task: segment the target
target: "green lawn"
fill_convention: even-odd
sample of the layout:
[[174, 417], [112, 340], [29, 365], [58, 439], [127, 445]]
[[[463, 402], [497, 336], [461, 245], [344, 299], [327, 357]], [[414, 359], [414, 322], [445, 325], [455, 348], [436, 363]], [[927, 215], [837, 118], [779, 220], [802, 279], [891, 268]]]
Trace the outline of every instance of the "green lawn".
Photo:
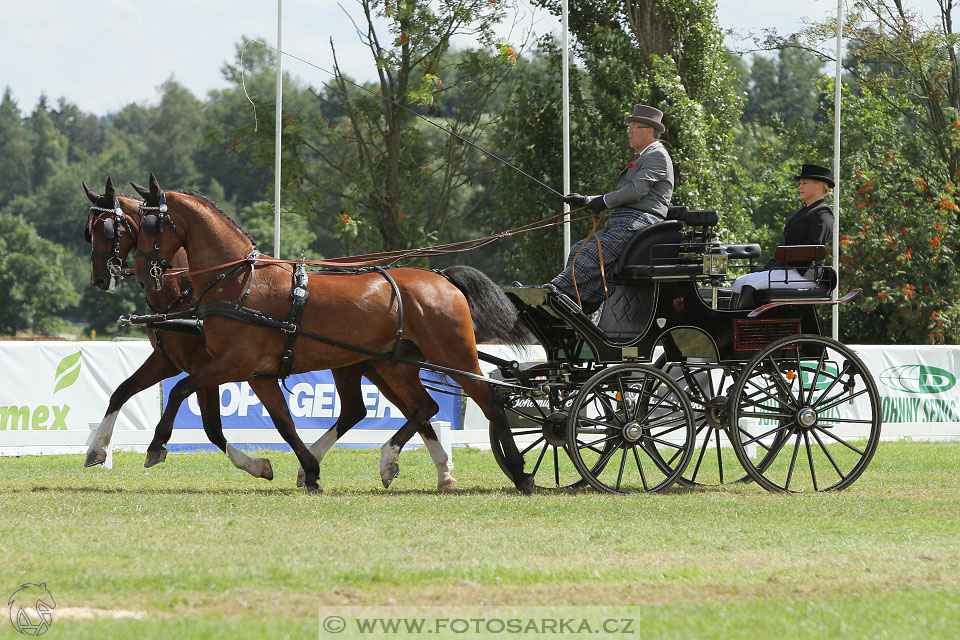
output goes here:
[[[683, 638], [960, 638], [960, 443], [882, 443], [869, 469], [850, 490], [839, 494], [771, 495], [752, 485], [623, 497], [580, 491], [520, 496], [509, 487], [489, 452], [456, 449], [454, 458], [460, 490], [453, 494], [435, 493], [435, 470], [423, 450], [401, 454], [401, 474], [388, 491], [379, 488], [378, 450], [332, 450], [320, 467], [324, 495], [308, 496], [293, 487], [297, 463], [293, 455], [269, 452], [277, 477], [273, 482], [252, 479], [229, 465], [224, 456], [203, 453], [171, 454], [164, 464], [145, 471], [140, 454], [116, 453], [114, 470], [83, 469], [81, 456], [0, 459], [0, 597], [7, 597], [23, 582], [46, 582], [58, 605], [47, 638], [317, 638], [321, 620], [333, 611], [350, 621], [350, 614], [451, 616], [472, 607], [489, 617], [510, 613], [531, 618], [609, 615], [630, 621], [631, 632], [608, 637]], [[22, 638], [9, 622], [0, 620], [0, 638]], [[490, 637], [538, 637], [494, 632]], [[457, 633], [448, 637], [487, 637]]]

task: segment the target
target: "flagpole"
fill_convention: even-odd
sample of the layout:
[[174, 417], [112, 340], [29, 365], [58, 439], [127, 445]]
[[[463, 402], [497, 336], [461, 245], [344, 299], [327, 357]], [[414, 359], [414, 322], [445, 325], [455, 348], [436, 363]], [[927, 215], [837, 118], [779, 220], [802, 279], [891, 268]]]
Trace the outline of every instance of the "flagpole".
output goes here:
[[[839, 250], [840, 194], [840, 134], [841, 128], [842, 44], [843, 0], [838, 0], [837, 8], [836, 43], [835, 101], [834, 144], [834, 164], [833, 171], [835, 184], [834, 193], [833, 265], [838, 275], [840, 271]], [[834, 304], [832, 311], [832, 335], [834, 339], [839, 339], [839, 305]], [[833, 300], [837, 300], [839, 285], [832, 293]]]
[[[562, 5], [562, 117], [563, 193], [567, 194], [571, 192], [570, 161], [570, 131], [569, 108], [569, 62], [568, 29], [568, 0], [563, 0]], [[564, 212], [562, 259], [562, 265], [566, 264], [571, 244], [570, 218], [569, 214], [570, 206], [564, 202], [563, 208]]]
[[274, 243], [273, 256], [280, 259], [280, 226], [281, 190], [281, 137], [282, 115], [282, 0], [277, 0], [277, 7], [278, 13], [277, 26], [276, 97], [275, 122], [275, 198]]

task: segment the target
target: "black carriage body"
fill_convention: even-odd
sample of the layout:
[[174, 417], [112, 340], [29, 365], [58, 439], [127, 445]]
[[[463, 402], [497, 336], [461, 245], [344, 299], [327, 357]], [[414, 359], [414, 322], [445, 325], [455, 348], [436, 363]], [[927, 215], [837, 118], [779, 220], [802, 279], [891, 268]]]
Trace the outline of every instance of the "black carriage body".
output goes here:
[[[725, 259], [752, 259], [760, 255], [759, 245], [720, 245], [709, 240], [709, 225], [698, 228], [674, 219], [639, 231], [620, 259], [616, 269], [607, 276], [609, 299], [595, 325], [570, 298], [549, 287], [505, 287], [517, 307], [522, 321], [544, 347], [548, 362], [564, 362], [573, 367], [611, 364], [631, 360], [650, 362], [657, 343], [662, 343], [671, 360], [697, 358], [715, 362], [744, 361], [772, 341], [792, 334], [822, 334], [813, 304], [791, 304], [773, 307], [754, 319], [748, 317], [753, 308], [730, 308], [730, 290], [719, 287], [717, 278], [711, 278], [708, 255], [720, 255]], [[815, 290], [801, 293], [808, 299], [829, 299], [829, 291]], [[688, 212], [702, 216], [715, 212]]]

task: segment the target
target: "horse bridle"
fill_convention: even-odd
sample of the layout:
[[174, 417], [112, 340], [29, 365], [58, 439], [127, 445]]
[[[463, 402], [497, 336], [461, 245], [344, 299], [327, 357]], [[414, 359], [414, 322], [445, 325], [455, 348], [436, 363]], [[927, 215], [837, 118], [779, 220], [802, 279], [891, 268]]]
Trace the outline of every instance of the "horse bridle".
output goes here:
[[[183, 244], [184, 239], [167, 211], [167, 207], [165, 199], [165, 193], [161, 191], [156, 205], [151, 207], [146, 200], [140, 206], [139, 212], [141, 220], [140, 232], [155, 236], [153, 253], [147, 253], [137, 249], [134, 255], [146, 257], [150, 260], [150, 276], [154, 278], [158, 289], [162, 286], [162, 276], [167, 269], [171, 268], [172, 264], [168, 260], [161, 258], [159, 254], [162, 241], [163, 225], [165, 221]], [[155, 211], [155, 214], [148, 214], [149, 211]]]
[[[106, 258], [108, 270], [112, 278], [122, 279], [122, 273], [126, 268], [126, 261], [119, 255], [120, 231], [121, 227], [125, 227], [135, 243], [136, 239], [134, 231], [119, 205], [118, 199], [113, 197], [113, 208], [106, 208], [95, 205], [91, 206], [84, 232], [85, 239], [90, 243], [92, 250], [93, 232], [98, 221], [103, 221], [101, 226], [105, 238], [113, 241], [112, 252], [91, 251], [91, 258], [98, 257]], [[112, 217], [107, 216], [112, 213]]]

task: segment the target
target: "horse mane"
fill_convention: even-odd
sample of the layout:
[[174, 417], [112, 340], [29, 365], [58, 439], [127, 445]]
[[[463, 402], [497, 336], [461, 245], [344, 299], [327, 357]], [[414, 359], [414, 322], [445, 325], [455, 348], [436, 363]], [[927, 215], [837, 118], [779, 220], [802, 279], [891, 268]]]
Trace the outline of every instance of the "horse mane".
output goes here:
[[207, 197], [195, 191], [188, 191], [174, 188], [173, 192], [193, 197], [199, 199], [212, 207], [221, 215], [236, 227], [251, 243], [255, 249], [259, 249], [257, 242], [241, 227], [242, 226], [214, 202]]

